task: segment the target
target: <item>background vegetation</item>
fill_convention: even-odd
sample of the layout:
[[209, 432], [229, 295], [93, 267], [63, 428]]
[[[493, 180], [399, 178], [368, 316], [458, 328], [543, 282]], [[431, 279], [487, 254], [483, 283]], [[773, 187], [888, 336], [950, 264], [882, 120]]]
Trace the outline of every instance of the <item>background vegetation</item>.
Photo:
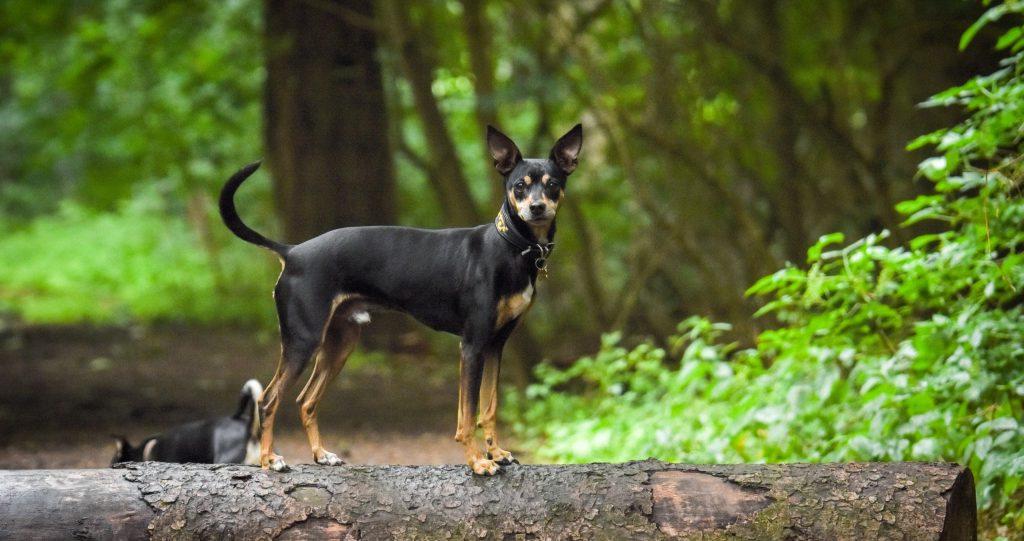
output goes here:
[[[695, 317], [683, 321], [665, 348], [650, 342], [624, 348], [621, 333], [606, 334], [599, 352], [562, 369], [542, 364], [535, 373], [539, 382], [511, 396], [517, 429], [548, 459], [563, 461], [618, 461], [647, 456], [682, 462], [945, 460], [969, 464], [977, 477], [980, 506], [988, 510], [985, 535], [1020, 539], [1024, 530], [1024, 430], [1020, 424], [1024, 410], [1024, 297], [1024, 245], [1021, 148], [1021, 127], [1024, 123], [1024, 26], [1015, 26], [1000, 37], [998, 48], [1009, 53], [999, 70], [935, 95], [925, 106], [958, 106], [972, 115], [963, 123], [918, 138], [909, 147], [932, 147], [937, 154], [921, 162], [918, 172], [933, 183], [934, 191], [897, 204], [904, 226], [933, 221], [939, 226], [896, 247], [887, 247], [888, 229], [848, 243], [841, 232], [825, 235], [807, 250], [807, 267], [790, 265], [757, 281], [747, 292], [766, 301], [758, 315], [773, 314], [780, 325], [759, 335], [755, 348], [741, 349], [720, 337], [730, 326]], [[983, 24], [1024, 10], [1024, 6], [1006, 3], [992, 8], [961, 40], [965, 47]]]
[[[483, 125], [500, 125], [530, 155], [544, 155], [555, 136], [582, 119], [587, 137], [580, 169], [571, 179], [550, 282], [508, 356], [511, 375], [525, 383], [535, 361], [553, 359], [534, 373], [538, 384], [510, 397], [519, 434], [546, 458], [569, 460], [659, 458], [694, 461], [950, 459], [969, 463], [979, 477], [990, 537], [1024, 529], [1021, 336], [1020, 130], [1021, 4], [1015, 0], [987, 5], [959, 0], [862, 1], [476, 0], [290, 0], [39, 2], [9, 0], [0, 5], [0, 286], [0, 318], [17, 324], [178, 322], [274, 329], [274, 313], [266, 295], [279, 269], [274, 258], [236, 240], [220, 224], [212, 201], [223, 180], [241, 165], [265, 155], [267, 169], [239, 195], [243, 216], [270, 235], [297, 241], [332, 227], [365, 223], [397, 223], [431, 227], [483, 223], [499, 207], [500, 187], [483, 149]], [[452, 348], [448, 341], [432, 345], [442, 355]]]

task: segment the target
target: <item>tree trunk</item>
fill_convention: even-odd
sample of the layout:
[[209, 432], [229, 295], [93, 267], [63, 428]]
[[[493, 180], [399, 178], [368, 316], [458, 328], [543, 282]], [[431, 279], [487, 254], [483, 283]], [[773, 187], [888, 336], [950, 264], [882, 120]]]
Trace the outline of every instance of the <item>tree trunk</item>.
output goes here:
[[[276, 198], [286, 237], [290, 242], [302, 241], [332, 229], [345, 226], [394, 223], [395, 217], [393, 168], [387, 133], [385, 104], [375, 32], [358, 21], [373, 21], [372, 0], [265, 0], [266, 63], [265, 112], [265, 137]], [[338, 17], [338, 12], [352, 16]]]
[[465, 466], [372, 466], [337, 467], [301, 466], [286, 474], [269, 473], [252, 467], [160, 464], [131, 464], [108, 470], [0, 471], [0, 539], [132, 538], [173, 539], [517, 539], [851, 539], [975, 540], [976, 516], [973, 479], [969, 470], [953, 464], [897, 463], [691, 466], [650, 461], [566, 466], [512, 466], [496, 478], [473, 477]]

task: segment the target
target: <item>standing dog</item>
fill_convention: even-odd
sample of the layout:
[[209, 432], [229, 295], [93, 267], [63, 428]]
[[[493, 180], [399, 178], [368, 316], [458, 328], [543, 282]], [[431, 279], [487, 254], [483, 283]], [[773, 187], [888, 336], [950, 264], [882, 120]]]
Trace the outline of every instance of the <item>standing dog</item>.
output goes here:
[[171, 429], [161, 434], [143, 439], [138, 446], [132, 446], [125, 437], [116, 436], [116, 452], [110, 464], [132, 461], [155, 461], [181, 463], [239, 463], [255, 465], [259, 463], [259, 431], [258, 402], [263, 388], [257, 380], [251, 379], [244, 384], [237, 409], [234, 415], [192, 422]]
[[[342, 464], [340, 458], [322, 447], [317, 420], [318, 403], [354, 348], [362, 325], [369, 322], [368, 307], [377, 306], [406, 312], [433, 329], [449, 332], [461, 337], [460, 384], [456, 441], [464, 445], [466, 461], [476, 475], [492, 475], [515, 459], [498, 445], [495, 426], [499, 367], [504, 342], [533, 302], [538, 272], [545, 272], [555, 233], [555, 216], [569, 176], [575, 169], [582, 144], [582, 127], [578, 124], [556, 142], [548, 159], [524, 159], [514, 141], [488, 125], [487, 144], [495, 166], [504, 179], [505, 197], [495, 222], [471, 228], [432, 230], [384, 226], [341, 228], [295, 245], [286, 245], [267, 238], [243, 224], [232, 201], [238, 188], [259, 166], [258, 162], [239, 170], [223, 187], [219, 201], [220, 213], [227, 227], [241, 239], [276, 252], [284, 266], [274, 290], [282, 343], [282, 354], [275, 374], [260, 401], [262, 424], [260, 466], [280, 472], [287, 469], [282, 457], [272, 451], [274, 418], [282, 394], [315, 356], [312, 375], [299, 395], [300, 413], [316, 463], [327, 465]], [[477, 426], [483, 428], [487, 453], [481, 452], [474, 439]]]

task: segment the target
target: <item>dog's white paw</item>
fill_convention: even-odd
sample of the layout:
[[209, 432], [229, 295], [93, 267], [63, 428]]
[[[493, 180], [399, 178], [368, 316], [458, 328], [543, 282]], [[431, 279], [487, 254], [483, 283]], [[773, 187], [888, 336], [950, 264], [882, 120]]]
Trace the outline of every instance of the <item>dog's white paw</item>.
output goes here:
[[322, 456], [316, 459], [316, 463], [321, 465], [334, 466], [343, 465], [346, 463], [334, 453], [328, 451], [324, 451]]
[[286, 472], [290, 471], [290, 467], [285, 463], [282, 457], [276, 457], [271, 460], [266, 468], [276, 472]]

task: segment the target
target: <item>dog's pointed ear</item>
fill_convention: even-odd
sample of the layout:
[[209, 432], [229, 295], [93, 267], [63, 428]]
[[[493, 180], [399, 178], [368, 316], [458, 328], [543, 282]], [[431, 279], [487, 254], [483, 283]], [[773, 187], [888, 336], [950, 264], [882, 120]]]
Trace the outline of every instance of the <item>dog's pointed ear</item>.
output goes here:
[[523, 158], [519, 149], [515, 143], [507, 136], [492, 126], [487, 125], [487, 143], [488, 149], [494, 161], [495, 168], [503, 175], [508, 175]]
[[578, 158], [582, 145], [582, 124], [577, 124], [558, 140], [552, 149], [550, 158], [561, 170], [567, 174], [571, 173], [577, 168]]
[[111, 461], [111, 465], [124, 461], [128, 453], [132, 450], [132, 446], [124, 436], [116, 435], [111, 435], [115, 442], [116, 451]]

